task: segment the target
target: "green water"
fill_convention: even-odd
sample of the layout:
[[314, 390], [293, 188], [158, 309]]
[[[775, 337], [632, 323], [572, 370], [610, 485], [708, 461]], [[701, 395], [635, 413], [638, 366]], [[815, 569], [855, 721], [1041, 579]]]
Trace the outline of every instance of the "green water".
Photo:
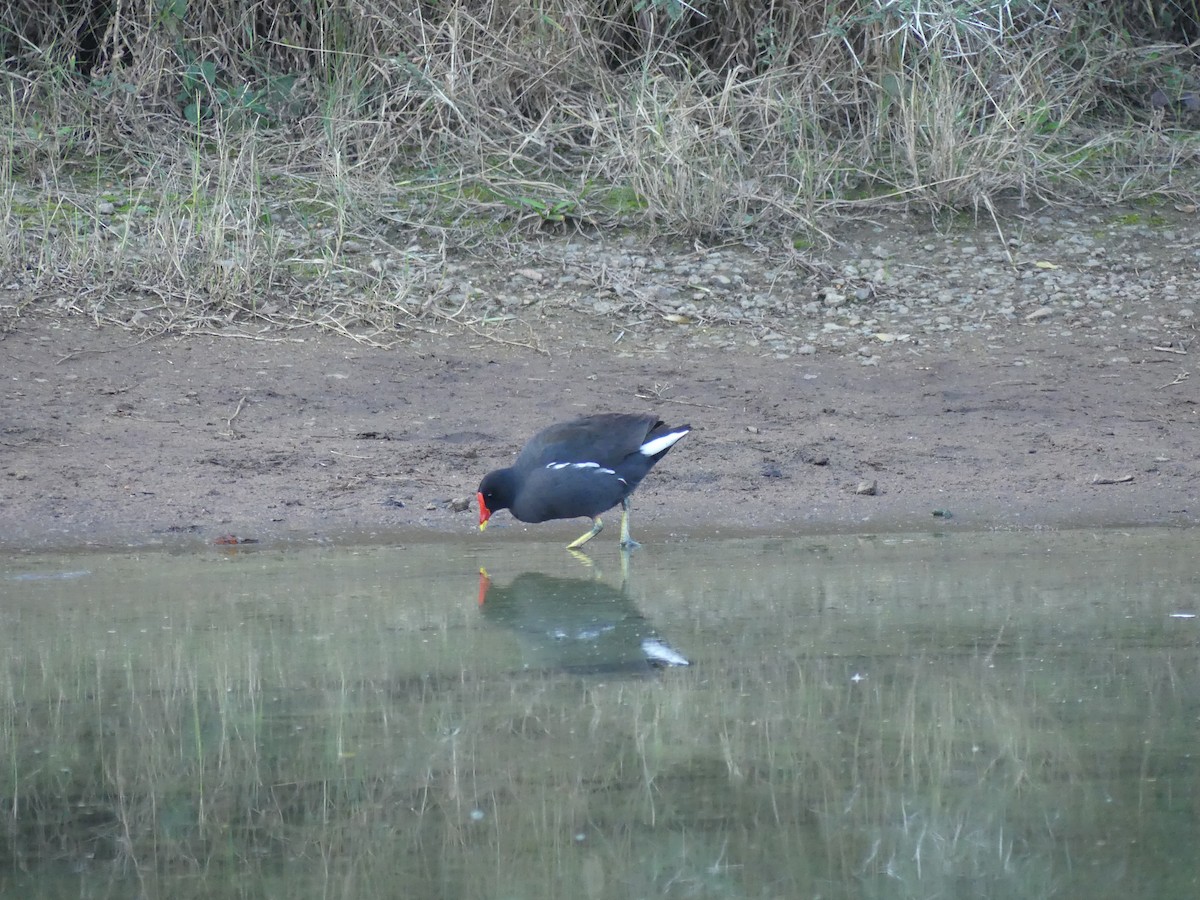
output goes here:
[[[1146, 531], [759, 539], [647, 545], [624, 568], [614, 546], [597, 547], [590, 567], [556, 546], [492, 539], [406, 546], [0, 556], [0, 896], [30, 898], [697, 898], [889, 898], [1194, 897], [1200, 885], [1200, 617], [1200, 548], [1196, 531]], [[646, 647], [665, 647], [692, 665], [651, 667]]]

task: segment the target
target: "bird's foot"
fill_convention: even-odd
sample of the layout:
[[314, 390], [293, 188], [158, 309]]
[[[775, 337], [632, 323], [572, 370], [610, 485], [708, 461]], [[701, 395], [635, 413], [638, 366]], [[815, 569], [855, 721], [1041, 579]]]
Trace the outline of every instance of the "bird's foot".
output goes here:
[[621, 549], [625, 551], [631, 551], [639, 548], [643, 545], [629, 537], [621, 541], [620, 544]]

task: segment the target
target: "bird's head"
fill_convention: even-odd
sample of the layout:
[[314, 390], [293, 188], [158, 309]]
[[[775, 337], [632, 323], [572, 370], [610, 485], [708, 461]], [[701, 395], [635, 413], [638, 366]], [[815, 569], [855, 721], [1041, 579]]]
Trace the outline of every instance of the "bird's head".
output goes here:
[[481, 531], [485, 529], [490, 518], [495, 512], [501, 509], [509, 508], [512, 501], [511, 480], [511, 472], [507, 469], [500, 469], [487, 474], [480, 483], [476, 496], [479, 509], [479, 527]]

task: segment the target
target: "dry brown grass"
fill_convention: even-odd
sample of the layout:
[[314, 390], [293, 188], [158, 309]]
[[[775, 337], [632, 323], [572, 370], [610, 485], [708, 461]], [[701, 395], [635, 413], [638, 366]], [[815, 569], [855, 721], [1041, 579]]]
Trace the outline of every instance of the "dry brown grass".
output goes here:
[[[991, 211], [1002, 201], [1125, 199], [1196, 192], [1197, 142], [1188, 107], [1195, 95], [1194, 50], [1178, 44], [1137, 45], [1122, 24], [1152, 5], [1087, 11], [1035, 0], [993, 0], [965, 15], [955, 3], [702, 3], [470, 2], [412, 5], [390, 0], [344, 7], [298, 1], [279, 13], [258, 2], [149, 4], [113, 0], [108, 20], [66, 4], [18, 3], [0, 15], [0, 39], [7, 56], [1, 102], [0, 264], [62, 307], [149, 330], [212, 327], [249, 318], [287, 327], [317, 324], [385, 343], [403, 330], [449, 319], [473, 324], [471, 298], [454, 296], [438, 276], [448, 253], [536, 232], [632, 226], [652, 234], [696, 238], [813, 233], [844, 211], [883, 204]], [[1167, 105], [1146, 100], [1157, 88]]]

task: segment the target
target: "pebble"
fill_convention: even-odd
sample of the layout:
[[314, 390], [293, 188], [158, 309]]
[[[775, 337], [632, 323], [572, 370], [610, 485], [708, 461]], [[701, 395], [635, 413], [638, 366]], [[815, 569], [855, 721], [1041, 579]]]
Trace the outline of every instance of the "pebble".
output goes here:
[[823, 292], [823, 302], [828, 307], [835, 307], [843, 305], [846, 299], [845, 295], [833, 290], [828, 289]]

